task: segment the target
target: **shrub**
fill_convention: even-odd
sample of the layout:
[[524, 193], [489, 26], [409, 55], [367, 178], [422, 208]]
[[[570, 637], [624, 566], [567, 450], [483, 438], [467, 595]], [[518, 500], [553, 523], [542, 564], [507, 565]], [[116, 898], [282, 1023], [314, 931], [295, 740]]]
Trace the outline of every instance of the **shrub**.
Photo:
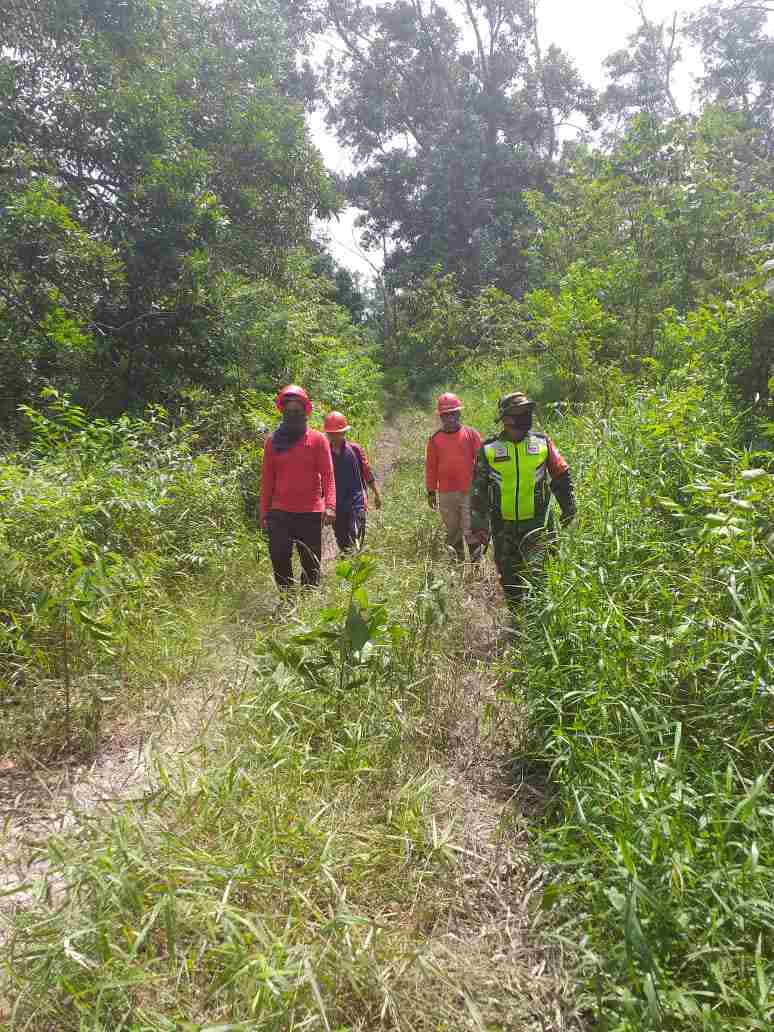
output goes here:
[[[48, 719], [65, 719], [65, 739], [71, 740], [73, 711], [88, 715], [95, 701], [86, 681], [91, 673], [117, 668], [126, 675], [134, 648], [145, 649], [158, 632], [158, 608], [182, 591], [191, 578], [212, 572], [239, 550], [248, 546], [235, 473], [224, 468], [213, 456], [195, 452], [195, 436], [189, 428], [173, 428], [158, 408], [145, 419], [89, 422], [83, 410], [49, 390], [47, 410], [25, 409], [33, 433], [29, 451], [6, 456], [0, 468], [0, 687], [19, 708], [14, 712], [30, 733], [44, 734]], [[5, 728], [11, 738], [20, 732], [18, 719], [15, 729]]]

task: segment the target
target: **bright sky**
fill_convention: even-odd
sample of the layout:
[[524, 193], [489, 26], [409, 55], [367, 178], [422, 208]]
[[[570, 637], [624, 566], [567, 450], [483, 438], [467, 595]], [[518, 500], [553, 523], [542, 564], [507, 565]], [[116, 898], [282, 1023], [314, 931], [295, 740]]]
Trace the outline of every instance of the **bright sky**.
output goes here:
[[[571, 55], [585, 80], [598, 89], [605, 84], [602, 61], [610, 53], [624, 46], [628, 35], [635, 31], [639, 22], [636, 4], [630, 0], [539, 0], [540, 37], [543, 49], [553, 42]], [[330, 248], [337, 261], [351, 269], [372, 277], [374, 272], [357, 244], [354, 222], [357, 213], [356, 209], [347, 209], [339, 219], [319, 226], [320, 231], [329, 237]], [[322, 113], [316, 113], [311, 120], [312, 134], [330, 169], [344, 171], [351, 168], [348, 154], [342, 150], [331, 133], [325, 128]], [[706, 5], [707, 0], [683, 0], [678, 5], [672, 0], [645, 0], [646, 14], [651, 21], [670, 21], [677, 10], [679, 23], [683, 14], [690, 13]], [[687, 108], [690, 104], [693, 86], [692, 73], [697, 67], [696, 59], [688, 53], [675, 82], [675, 92], [678, 103]], [[369, 254], [370, 260], [379, 266], [379, 254]]]

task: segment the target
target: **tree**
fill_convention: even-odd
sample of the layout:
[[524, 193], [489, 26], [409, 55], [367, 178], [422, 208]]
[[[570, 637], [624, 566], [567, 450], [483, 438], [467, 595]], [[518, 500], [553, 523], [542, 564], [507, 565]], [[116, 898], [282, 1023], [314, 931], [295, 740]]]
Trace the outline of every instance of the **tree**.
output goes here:
[[75, 397], [109, 413], [173, 394], [181, 383], [215, 383], [227, 359], [214, 343], [223, 337], [213, 332], [228, 315], [213, 302], [216, 280], [225, 273], [282, 280], [287, 255], [309, 240], [311, 214], [326, 215], [337, 206], [337, 194], [307, 136], [302, 108], [285, 94], [293, 62], [281, 10], [262, 0], [226, 0], [216, 6], [197, 0], [12, 0], [0, 36], [0, 207], [11, 214], [14, 243], [3, 255], [0, 324], [4, 367], [15, 366], [17, 387], [34, 391], [42, 380], [58, 378], [73, 387], [72, 348], [80, 349]]
[[609, 55], [604, 62], [610, 81], [601, 98], [603, 110], [619, 123], [639, 114], [646, 114], [655, 124], [666, 119], [678, 117], [681, 113], [673, 93], [673, 77], [675, 68], [681, 58], [677, 14], [668, 22], [655, 22], [648, 18], [643, 2], [638, 2], [640, 23], [636, 31], [629, 37], [627, 46]]
[[558, 147], [557, 129], [576, 111], [593, 114], [593, 95], [580, 79], [571, 61], [554, 46], [543, 52], [537, 32], [536, 3], [525, 0], [466, 0], [460, 24], [441, 5], [415, 0], [393, 0], [385, 4], [328, 0], [328, 18], [340, 42], [327, 67], [329, 94], [328, 121], [363, 166], [346, 184], [350, 201], [368, 212], [362, 221], [366, 244], [388, 248], [387, 268], [400, 283], [423, 278], [435, 264], [456, 275], [463, 290], [470, 292], [483, 282], [497, 282], [513, 292], [523, 289], [525, 276], [520, 234], [529, 215], [521, 195], [526, 188], [543, 189]]
[[315, 274], [326, 279], [330, 284], [330, 295], [338, 305], [349, 311], [353, 323], [357, 325], [364, 321], [367, 302], [365, 294], [358, 274], [337, 263], [330, 253], [321, 249], [319, 254], [313, 263], [312, 267]]
[[[710, 108], [698, 121], [686, 118], [656, 126], [646, 114], [634, 118], [627, 132], [610, 154], [580, 153], [557, 181], [551, 199], [534, 192], [528, 199], [539, 229], [530, 252], [535, 265], [534, 274], [568, 310], [576, 295], [585, 302], [594, 292], [603, 309], [617, 319], [618, 364], [636, 370], [642, 358], [654, 353], [664, 312], [682, 315], [696, 305], [718, 296], [727, 297], [740, 281], [756, 272], [774, 231], [774, 196], [769, 183], [769, 163], [755, 152], [754, 136], [739, 117]], [[541, 304], [542, 317], [550, 322], [546, 303]]]
[[687, 33], [701, 49], [704, 70], [699, 82], [699, 94], [704, 103], [713, 103], [743, 115], [748, 125], [760, 131], [762, 144], [769, 156], [774, 156], [774, 38], [767, 30], [767, 19], [774, 10], [773, 4], [747, 2], [743, 0], [720, 0], [705, 7], [688, 22]]

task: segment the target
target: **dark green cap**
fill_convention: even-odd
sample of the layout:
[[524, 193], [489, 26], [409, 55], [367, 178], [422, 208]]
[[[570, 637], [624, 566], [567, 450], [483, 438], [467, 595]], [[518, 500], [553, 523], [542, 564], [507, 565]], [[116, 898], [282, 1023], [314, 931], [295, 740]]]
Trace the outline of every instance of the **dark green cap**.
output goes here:
[[534, 409], [535, 405], [523, 392], [513, 392], [499, 399], [498, 406], [498, 414], [500, 419], [508, 415], [520, 415], [526, 412], [530, 412]]

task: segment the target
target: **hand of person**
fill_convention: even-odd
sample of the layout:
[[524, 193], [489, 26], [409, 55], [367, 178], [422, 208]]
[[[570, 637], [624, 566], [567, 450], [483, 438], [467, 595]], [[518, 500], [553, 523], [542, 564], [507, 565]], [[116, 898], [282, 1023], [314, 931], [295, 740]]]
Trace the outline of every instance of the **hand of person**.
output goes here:
[[428, 504], [431, 509], [436, 510], [438, 507], [438, 497], [437, 492], [433, 491], [428, 492]]
[[481, 547], [488, 543], [490, 536], [489, 531], [485, 530], [481, 530], [477, 531], [471, 531], [466, 534], [466, 540], [469, 545]]
[[374, 504], [376, 509], [379, 510], [382, 508], [382, 499], [381, 494], [375, 491], [374, 494]]
[[336, 513], [334, 509], [328, 507], [325, 510], [323, 516], [323, 525], [332, 526], [335, 522], [336, 517]]
[[268, 516], [262, 516], [260, 520], [260, 527], [263, 532], [268, 532], [269, 528], [269, 523]]

